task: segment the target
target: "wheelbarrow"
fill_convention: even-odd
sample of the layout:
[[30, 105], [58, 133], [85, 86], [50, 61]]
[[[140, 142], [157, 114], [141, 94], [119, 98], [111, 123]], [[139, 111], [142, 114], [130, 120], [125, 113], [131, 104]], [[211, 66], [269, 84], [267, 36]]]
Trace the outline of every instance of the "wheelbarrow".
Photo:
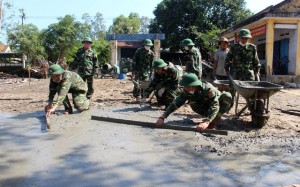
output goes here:
[[[258, 127], [263, 127], [267, 122], [270, 116], [269, 115], [269, 98], [283, 88], [281, 85], [275, 84], [265, 81], [247, 81], [231, 80], [235, 90], [236, 90], [237, 94], [235, 108], [235, 112], [238, 117], [248, 108], [249, 109], [251, 114], [252, 120]], [[239, 96], [241, 95], [247, 101], [246, 106], [244, 106], [238, 113]]]
[[230, 81], [228, 80], [214, 80], [213, 83], [214, 86], [218, 88], [218, 90], [222, 92], [223, 91], [229, 91], [230, 89], [230, 85], [229, 87]]

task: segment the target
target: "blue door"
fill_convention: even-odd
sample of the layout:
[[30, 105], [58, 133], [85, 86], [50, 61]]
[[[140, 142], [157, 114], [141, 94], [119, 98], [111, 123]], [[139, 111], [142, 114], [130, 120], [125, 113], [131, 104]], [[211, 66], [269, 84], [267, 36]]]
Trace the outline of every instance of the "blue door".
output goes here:
[[274, 42], [273, 57], [273, 73], [276, 75], [278, 75], [280, 70], [279, 66], [280, 68], [280, 41], [276, 41]]
[[289, 55], [289, 39], [282, 39], [284, 40], [280, 40], [280, 71], [281, 75], [287, 75], [288, 73], [288, 67], [289, 57], [288, 59]]

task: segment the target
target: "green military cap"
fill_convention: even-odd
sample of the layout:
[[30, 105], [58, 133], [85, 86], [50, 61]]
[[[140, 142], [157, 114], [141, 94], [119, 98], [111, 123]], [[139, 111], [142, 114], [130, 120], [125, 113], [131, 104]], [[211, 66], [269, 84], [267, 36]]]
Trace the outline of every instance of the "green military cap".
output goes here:
[[202, 83], [194, 73], [185, 73], [187, 74], [183, 75], [181, 80], [179, 84], [181, 85], [179, 86], [197, 86], [202, 85]]
[[241, 29], [238, 35], [239, 37], [246, 38], [252, 38], [250, 30], [246, 29]]
[[82, 41], [82, 43], [87, 42], [88, 42], [92, 43], [92, 39], [89, 37], [85, 37]]
[[49, 74], [50, 76], [62, 74], [66, 71], [60, 66], [61, 65], [55, 64], [49, 67]]
[[153, 68], [156, 69], [166, 67], [168, 64], [163, 61], [165, 60], [159, 59], [158, 59], [154, 61]]
[[143, 43], [144, 46], [153, 46], [153, 44], [151, 40], [150, 39], [146, 39]]
[[185, 39], [182, 41], [182, 45], [185, 46], [194, 46], [195, 45], [191, 39]]

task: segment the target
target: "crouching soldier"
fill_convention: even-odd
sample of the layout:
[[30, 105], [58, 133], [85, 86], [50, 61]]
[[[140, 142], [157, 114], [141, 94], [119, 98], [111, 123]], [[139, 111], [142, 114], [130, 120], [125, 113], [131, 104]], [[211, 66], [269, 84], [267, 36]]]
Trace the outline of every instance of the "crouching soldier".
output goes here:
[[173, 67], [171, 67], [161, 59], [158, 59], [154, 61], [153, 67], [155, 71], [154, 78], [151, 82], [148, 89], [145, 92], [145, 97], [148, 98], [152, 91], [155, 91], [155, 96], [157, 97], [157, 101], [167, 107], [171, 104], [174, 98], [180, 93], [180, 89], [178, 84], [179, 82], [179, 71]]
[[[55, 111], [57, 107], [63, 104], [67, 113], [72, 113], [72, 107], [68, 98], [67, 94], [70, 93], [72, 94], [73, 102], [74, 106], [77, 110], [81, 112], [81, 111], [88, 110], [90, 106], [90, 100], [86, 98], [87, 86], [83, 80], [77, 73], [69, 71], [63, 70], [60, 65], [55, 64], [55, 65], [50, 66], [49, 70], [49, 74], [51, 77], [49, 88], [50, 88], [48, 105], [45, 107], [46, 117], [50, 116]], [[56, 92], [58, 95], [57, 100], [53, 102]]]
[[169, 115], [188, 101], [188, 103], [194, 112], [206, 117], [206, 119], [197, 126], [197, 131], [202, 132], [207, 128], [216, 129], [216, 125], [219, 120], [223, 114], [229, 110], [232, 102], [232, 98], [230, 93], [226, 92], [221, 93], [214, 87], [209, 83], [200, 81], [196, 75], [191, 73], [186, 73], [182, 78], [179, 85], [184, 87], [180, 95], [175, 98], [173, 102], [166, 110], [163, 115], [159, 117], [156, 123], [157, 127], [161, 127], [164, 123], [164, 119], [168, 117]]

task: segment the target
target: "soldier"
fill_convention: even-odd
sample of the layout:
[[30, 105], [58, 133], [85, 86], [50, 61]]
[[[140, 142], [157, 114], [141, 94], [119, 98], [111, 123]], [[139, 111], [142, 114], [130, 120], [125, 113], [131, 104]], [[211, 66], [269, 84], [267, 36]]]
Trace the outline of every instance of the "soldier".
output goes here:
[[[252, 38], [250, 31], [247, 29], [241, 29], [238, 36], [239, 36], [239, 43], [237, 43], [231, 46], [226, 58], [225, 63], [225, 70], [227, 75], [231, 75], [234, 80], [249, 81], [254, 81], [259, 74], [259, 72], [261, 65], [259, 61], [257, 53], [256, 46], [253, 44], [248, 43], [249, 38]], [[232, 83], [230, 83], [230, 92], [234, 98], [235, 92]]]
[[154, 91], [156, 96], [159, 103], [161, 103], [166, 106], [166, 108], [170, 105], [175, 97], [179, 94], [180, 90], [178, 83], [179, 83], [179, 74], [178, 70], [173, 67], [169, 67], [167, 63], [165, 63], [163, 59], [158, 59], [154, 61], [153, 67], [155, 71], [154, 78], [151, 82], [148, 89], [147, 89], [145, 93], [145, 97], [148, 98], [151, 92]]
[[247, 29], [241, 29], [239, 33], [239, 38], [240, 42], [235, 44], [231, 46], [226, 58], [225, 63], [225, 68], [227, 75], [231, 75], [233, 79], [237, 80], [248, 81], [254, 81], [256, 76], [258, 76], [261, 65], [260, 65], [257, 53], [256, 46], [253, 44], [248, 43], [249, 38], [252, 38], [250, 31]]
[[191, 73], [186, 73], [182, 78], [179, 85], [184, 87], [182, 92], [175, 98], [173, 102], [166, 110], [163, 115], [159, 117], [156, 123], [157, 127], [161, 127], [164, 123], [164, 119], [168, 117], [169, 115], [188, 101], [188, 103], [194, 112], [198, 113], [202, 116], [206, 116], [206, 119], [197, 126], [197, 131], [201, 132], [208, 128], [216, 128], [216, 124], [220, 119], [223, 114], [229, 110], [232, 102], [232, 98], [230, 93], [226, 92], [221, 93], [214, 87], [209, 83], [200, 81], [195, 74]]
[[[72, 111], [72, 107], [68, 98], [67, 94], [70, 93], [72, 94], [73, 102], [74, 106], [77, 110], [81, 112], [81, 111], [88, 110], [90, 106], [90, 100], [86, 96], [87, 88], [86, 84], [83, 80], [77, 73], [69, 71], [63, 70], [60, 65], [55, 64], [55, 65], [50, 66], [49, 70], [49, 74], [51, 77], [49, 88], [50, 92], [49, 93], [49, 97], [48, 104], [45, 108], [46, 113], [46, 117], [50, 116], [56, 109], [56, 108], [62, 104], [64, 105], [68, 112]], [[56, 93], [59, 95], [56, 101], [53, 101]]]
[[198, 49], [193, 46], [195, 45], [191, 39], [184, 39], [182, 42], [182, 46], [184, 47], [184, 51], [187, 52], [187, 57], [185, 58], [186, 62], [186, 72], [191, 73], [193, 73], [197, 75], [200, 80], [202, 76], [202, 67], [201, 58], [201, 54]]
[[225, 70], [224, 65], [226, 57], [229, 51], [228, 44], [228, 39], [224, 37], [221, 37], [219, 40], [218, 45], [219, 43], [219, 48], [216, 52], [214, 56], [214, 61], [213, 72], [216, 79], [221, 80], [228, 80], [228, 77]]
[[73, 62], [69, 65], [70, 70], [74, 70], [78, 68], [77, 72], [86, 83], [87, 81], [88, 89], [87, 93], [87, 97], [89, 100], [92, 96], [94, 92], [93, 84], [94, 74], [98, 75], [98, 70], [99, 66], [97, 56], [95, 51], [91, 49], [91, 46], [92, 42], [91, 38], [86, 38], [82, 41], [83, 47], [84, 48], [79, 49], [77, 52]]
[[[151, 40], [150, 39], [146, 39], [143, 44], [145, 46], [142, 48], [137, 49], [135, 53], [133, 58], [133, 62], [135, 63], [133, 67], [132, 77], [133, 77], [137, 84], [139, 84], [139, 81], [142, 81], [152, 77], [152, 65], [154, 58], [154, 54], [152, 50], [150, 49], [153, 44]], [[136, 84], [135, 83], [133, 91], [133, 95], [136, 99], [137, 98], [141, 95], [140, 94], [141, 91]]]

